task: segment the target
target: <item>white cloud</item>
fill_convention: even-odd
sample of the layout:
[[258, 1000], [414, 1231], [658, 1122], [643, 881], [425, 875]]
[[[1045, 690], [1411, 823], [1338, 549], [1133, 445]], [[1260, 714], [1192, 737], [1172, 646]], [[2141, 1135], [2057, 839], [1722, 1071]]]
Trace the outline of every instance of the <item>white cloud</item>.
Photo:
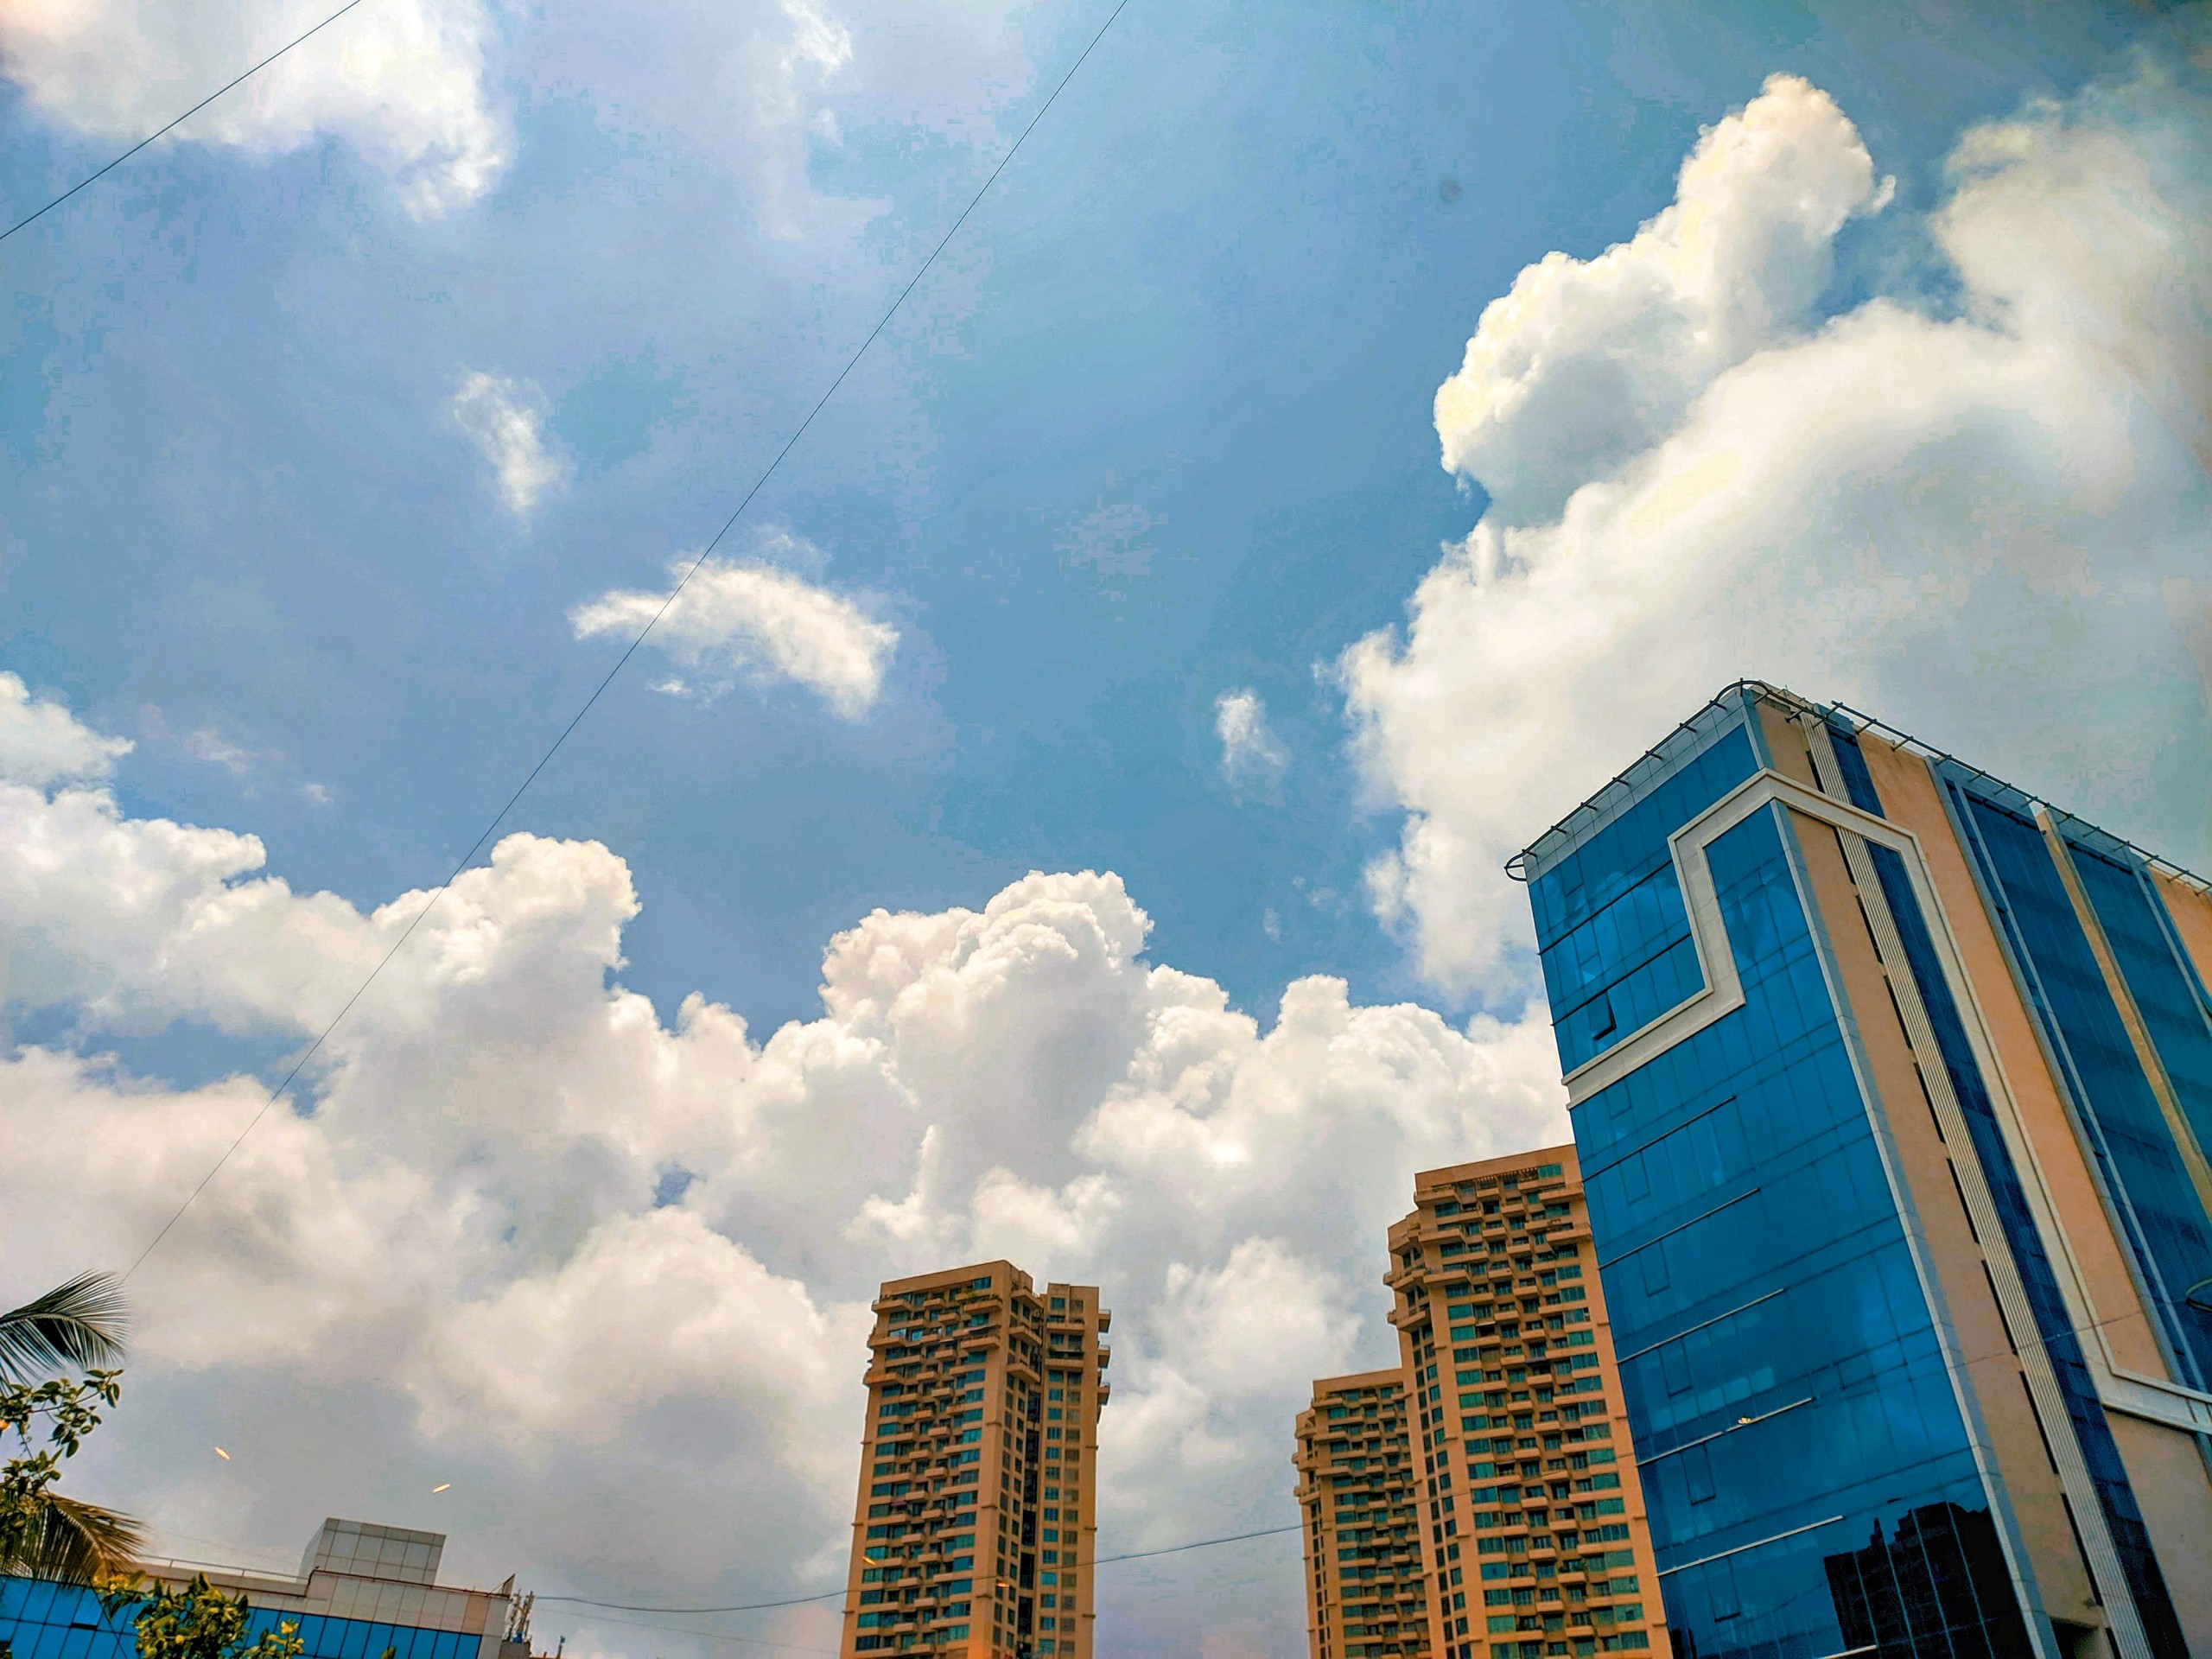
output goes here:
[[[623, 932], [639, 908], [626, 865], [605, 847], [518, 835], [461, 880], [334, 1036], [293, 1109], [271, 1110], [133, 1282], [143, 1316], [122, 1430], [84, 1478], [179, 1530], [287, 1543], [277, 1486], [244, 1508], [186, 1449], [218, 1438], [251, 1462], [321, 1447], [307, 1504], [409, 1520], [385, 1504], [393, 1471], [454, 1478], [540, 1581], [663, 1589], [836, 1582], [849, 1516], [868, 1296], [882, 1276], [1005, 1253], [1035, 1274], [1101, 1283], [1118, 1316], [1103, 1494], [1111, 1536], [1150, 1543], [1282, 1514], [1282, 1427], [1313, 1372], [1383, 1357], [1381, 1230], [1407, 1206], [1413, 1169], [1563, 1135], [1556, 1068], [1541, 1021], [1451, 1023], [1421, 1007], [1352, 1006], [1340, 981], [1296, 981], [1269, 1025], [1233, 1009], [1220, 986], [1146, 958], [1148, 920], [1111, 874], [1032, 874], [974, 909], [865, 916], [824, 951], [821, 1013], [756, 1038], [733, 1011], [691, 995], [669, 1023], [620, 981]], [[264, 1086], [245, 1076], [188, 1087], [135, 1075], [98, 1052], [105, 1033], [190, 1020], [287, 1041], [321, 1027], [422, 903], [410, 893], [372, 910], [289, 887], [251, 836], [130, 816], [100, 788], [0, 785], [0, 933], [17, 941], [9, 1007], [67, 1012], [74, 1043], [0, 1053], [0, 1254], [25, 1283], [135, 1255], [261, 1104]], [[99, 737], [72, 721], [48, 742], [101, 754]], [[555, 1465], [574, 1505], [529, 1503]], [[1135, 1603], [1116, 1615], [1139, 1643], [1154, 1611]], [[677, 1203], [660, 1203], [670, 1169], [695, 1177]], [[826, 1627], [799, 1621], [788, 1639], [818, 1646]]]
[[[742, 678], [760, 683], [785, 679], [813, 691], [841, 718], [857, 721], [873, 708], [899, 637], [894, 626], [869, 616], [856, 601], [772, 563], [708, 559], [655, 627], [649, 642], [684, 671], [659, 689], [712, 701]], [[570, 620], [579, 639], [602, 634], [632, 637], [662, 608], [665, 593], [615, 589], [573, 610]], [[817, 549], [784, 535], [773, 544], [819, 556]], [[691, 561], [680, 558], [671, 564], [671, 580], [680, 579]]]
[[1217, 1268], [1195, 1268], [1177, 1262], [1169, 1268], [1155, 1324], [1163, 1349], [1179, 1355], [1184, 1371], [1214, 1395], [1245, 1393], [1294, 1394], [1317, 1376], [1343, 1373], [1360, 1334], [1351, 1294], [1322, 1262], [1308, 1260], [1277, 1238], [1252, 1237], [1238, 1243]]
[[[335, 135], [394, 177], [410, 211], [432, 214], [481, 196], [506, 164], [512, 144], [504, 120], [488, 107], [482, 81], [491, 17], [479, 0], [380, 0], [350, 14], [188, 121], [169, 142], [226, 148], [264, 162]], [[0, 9], [0, 71], [22, 88], [31, 108], [49, 122], [105, 143], [139, 139], [309, 27], [327, 8], [316, 0], [277, 0], [249, 7], [195, 0], [35, 0]]]
[[1872, 168], [1856, 132], [1810, 87], [1782, 79], [1700, 144], [1675, 207], [1602, 262], [1533, 266], [1515, 287], [1530, 306], [1491, 312], [1437, 408], [1448, 462], [1471, 469], [1503, 503], [1421, 583], [1405, 635], [1365, 639], [1341, 663], [1362, 760], [1377, 787], [1409, 810], [1401, 849], [1370, 873], [1377, 910], [1408, 928], [1433, 981], [1471, 988], [1527, 931], [1525, 901], [1498, 866], [1724, 683], [1751, 674], [1868, 708], [2186, 859], [2203, 854], [2200, 779], [2212, 760], [2206, 679], [2189, 651], [2212, 607], [2207, 393], [2212, 391], [2212, 130], [2202, 100], [2153, 73], [1967, 134], [1953, 158], [1951, 193], [1926, 227], [1961, 285], [1957, 308], [1880, 296], [1820, 323], [1807, 315], [1844, 216], [1872, 205]]
[[1554, 516], [1575, 486], [1641, 450], [1677, 423], [1686, 406], [1719, 372], [1813, 322], [1815, 303], [1832, 274], [1834, 238], [1848, 217], [1879, 208], [1888, 194], [1858, 133], [1827, 95], [1797, 77], [1776, 75], [1748, 106], [1705, 131], [1679, 173], [1675, 200], [1633, 236], [1587, 263], [1555, 251], [1519, 273], [1509, 292], [1484, 308], [1460, 369], [1438, 390], [1434, 415], [1446, 468], [1479, 480], [1492, 498], [1491, 519], [1520, 524]]
[[254, 753], [230, 741], [212, 728], [204, 728], [186, 734], [181, 742], [184, 751], [194, 759], [221, 768], [235, 776], [242, 776], [252, 770], [257, 757]]
[[1256, 691], [1248, 689], [1235, 689], [1221, 693], [1215, 702], [1215, 732], [1222, 747], [1221, 767], [1224, 779], [1234, 788], [1270, 790], [1278, 785], [1289, 763], [1289, 754], [1268, 726], [1264, 702]]
[[517, 518], [526, 521], [545, 493], [565, 480], [569, 470], [563, 457], [547, 446], [543, 430], [547, 410], [543, 394], [535, 382], [473, 371], [462, 376], [448, 409], [453, 418], [493, 468], [500, 499]]
[[760, 182], [760, 222], [764, 232], [785, 240], [800, 238], [810, 192], [806, 176], [810, 143], [814, 137], [834, 146], [842, 142], [835, 110], [816, 101], [854, 60], [854, 41], [845, 23], [814, 0], [782, 0], [778, 10], [786, 33], [781, 40], [761, 39], [748, 55], [756, 167]]
[[106, 778], [115, 761], [133, 749], [130, 741], [98, 734], [76, 721], [62, 703], [34, 700], [23, 679], [10, 671], [0, 671], [0, 779], [38, 788], [66, 780]]

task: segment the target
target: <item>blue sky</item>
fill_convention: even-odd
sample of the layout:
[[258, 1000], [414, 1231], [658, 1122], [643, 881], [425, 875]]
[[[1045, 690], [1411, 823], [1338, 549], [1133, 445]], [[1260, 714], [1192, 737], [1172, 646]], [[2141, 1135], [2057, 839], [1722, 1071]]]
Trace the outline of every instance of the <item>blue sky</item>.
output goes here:
[[[1368, 997], [1418, 991], [1359, 898], [1360, 867], [1395, 831], [1347, 772], [1340, 700], [1316, 669], [1400, 613], [1412, 586], [1480, 505], [1438, 467], [1427, 403], [1484, 302], [1544, 250], [1594, 252], [1662, 206], [1694, 133], [1777, 68], [1800, 68], [1843, 103], [1907, 193], [1923, 196], [1957, 128], [2110, 64], [2130, 28], [2088, 9], [2039, 12], [2040, 33], [1954, 45], [1829, 35], [1809, 10], [1759, 5], [1693, 29], [1649, 11], [1531, 7], [1357, 11], [1131, 13], [747, 518], [814, 541], [839, 583], [874, 591], [905, 625], [893, 695], [865, 728], [848, 729], [797, 693], [675, 708], [630, 677], [596, 712], [515, 822], [618, 847], [652, 903], [631, 938], [632, 981], [666, 1002], [696, 987], [768, 1020], [806, 1012], [822, 940], [868, 910], [971, 903], [1026, 868], [1114, 868], [1154, 916], [1160, 950], [1262, 1008], [1297, 972], [1344, 973]], [[292, 880], [371, 901], [441, 876], [611, 660], [569, 638], [568, 607], [702, 543], [864, 333], [995, 152], [1098, 19], [1058, 10], [1019, 14], [1007, 48], [1032, 65], [963, 145], [888, 109], [847, 112], [842, 154], [814, 141], [805, 176], [822, 197], [884, 207], [849, 233], [766, 239], [745, 210], [742, 144], [655, 120], [656, 62], [621, 61], [602, 102], [581, 20], [502, 19], [518, 149], [511, 175], [467, 212], [414, 225], [334, 140], [256, 168], [184, 145], [166, 149], [16, 240], [11, 254], [5, 653], [18, 671], [143, 746], [122, 786], [135, 808], [264, 834]], [[509, 522], [444, 413], [461, 365], [537, 380], [578, 477], [524, 530]], [[1241, 808], [1218, 776], [1213, 698], [1254, 686], [1295, 760], [1281, 802]], [[24, 200], [99, 152], [46, 130], [14, 98], [10, 200]], [[149, 733], [153, 717], [264, 756], [241, 773], [179, 753]]]
[[[1349, 1019], [1396, 1003], [1421, 1041], [1459, 1045], [1443, 1120], [1394, 1135], [1373, 1171], [1313, 1200], [1342, 1214], [1309, 1234], [1295, 1210], [1244, 1223], [1190, 1197], [1185, 1231], [1141, 1250], [1085, 1230], [1097, 1113], [1142, 1090], [1114, 1037], [1072, 1028], [1023, 1085], [1071, 1114], [1032, 1161], [1000, 1164], [1052, 1198], [1053, 1224], [992, 1232], [982, 1200], [925, 1193], [932, 1155], [912, 1135], [873, 1190], [915, 1217], [871, 1245], [858, 1207], [815, 1223], [849, 1254], [807, 1243], [805, 1205], [779, 1220], [698, 1201], [716, 1237], [804, 1287], [834, 1350], [836, 1308], [929, 1250], [1031, 1239], [1039, 1270], [1125, 1274], [1109, 1301], [1143, 1311], [1131, 1346], [1131, 1456], [1213, 1468], [1209, 1503], [1179, 1510], [1179, 1489], [1133, 1478], [1109, 1527], [1177, 1515], [1226, 1529], [1283, 1509], [1288, 1394], [1235, 1399], [1185, 1353], [1211, 1297], [1325, 1262], [1349, 1288], [1321, 1296], [1285, 1376], [1385, 1353], [1376, 1267], [1357, 1255], [1412, 1167], [1473, 1153], [1472, 1135], [1559, 1133], [1541, 1030], [1519, 1024], [1529, 994], [1524, 929], [1491, 877], [1503, 852], [1739, 671], [1846, 696], [2189, 861], [2205, 858], [2204, 288], [2186, 233], [2202, 188], [2202, 19], [2194, 10], [1929, 6], [1163, 7], [1135, 0], [906, 305], [759, 496], [721, 552], [737, 568], [775, 570], [897, 636], [861, 708], [841, 709], [803, 674], [734, 672], [711, 698], [654, 689], [682, 667], [650, 645], [615, 683], [507, 824], [560, 842], [596, 841], [626, 869], [639, 908], [609, 899], [599, 986], [642, 992], [676, 1031], [686, 998], [728, 1006], [760, 1045], [787, 1022], [822, 1021], [823, 953], [876, 908], [977, 912], [1027, 872], [1114, 872], [1152, 925], [1142, 962], [1210, 982], [1274, 1031], [1278, 1001], [1313, 975], [1349, 982]], [[220, 109], [0, 247], [0, 666], [85, 731], [130, 741], [73, 772], [115, 818], [251, 833], [269, 874], [363, 912], [440, 880], [620, 652], [609, 637], [578, 638], [578, 607], [655, 586], [733, 507], [1104, 17], [1104, 6], [665, 9], [368, 0], [220, 123]], [[1840, 168], [1834, 221], [1787, 282], [1805, 289], [1732, 354], [1681, 371], [1625, 451], [1606, 449], [1572, 413], [1459, 431], [1465, 466], [1440, 466], [1439, 389], [1459, 370], [1485, 308], [1554, 251], [1589, 262], [1667, 208], [1708, 128], [1799, 76], [1848, 124], [1776, 93], [1775, 169], [1826, 143]], [[1865, 463], [1811, 473], [1775, 460], [1743, 537], [1760, 559], [1675, 589], [1695, 651], [1670, 638], [1653, 673], [1638, 629], [1668, 631], [1665, 607], [1620, 621], [1610, 645], [1545, 633], [1653, 566], [1599, 516], [1606, 490], [1642, 488], [1731, 401], [1825, 382], [1894, 312], [2011, 356], [1973, 412], [1835, 442]], [[266, 1074], [341, 999], [345, 950], [317, 945], [328, 980], [251, 994], [113, 965], [112, 942], [143, 922], [22, 901], [10, 1035], [79, 1079], [199, 1101], [240, 1071]], [[133, 0], [71, 0], [49, 38], [0, 21], [0, 201], [24, 212], [280, 37], [302, 7], [222, 8], [201, 28]], [[2104, 427], [2133, 436], [2130, 467], [2070, 434], [2035, 388], [2038, 319], [2093, 309], [2071, 266], [2016, 294], [1999, 253], [2025, 221], [2001, 186], [2041, 166], [2093, 205], [2101, 179], [2147, 214], [2171, 311], [2127, 312], [2150, 341]], [[211, 1496], [204, 1471], [150, 1450], [118, 1465], [143, 1501], [226, 1541], [291, 1548], [299, 1516], [385, 1501], [365, 1467], [329, 1497], [301, 1478]], [[1121, 1610], [1129, 1645], [1101, 1650], [1293, 1651], [1294, 1585], [1256, 1611], [1249, 1588]], [[527, 1275], [592, 1259], [636, 1198], [566, 1188], [530, 1260], [431, 1292], [521, 1318]], [[1578, 571], [1514, 635], [1528, 644], [1508, 689], [1501, 642], [1465, 622], [1478, 521], [1496, 531], [1503, 569]], [[299, 1370], [155, 1339], [163, 1421], [199, 1431], [226, 1389], [281, 1390]], [[834, 1549], [842, 1471], [779, 1478], [830, 1516], [807, 1548], [682, 1562], [669, 1587], [805, 1582]], [[490, 1496], [465, 1524], [569, 1581], [658, 1589]], [[1556, 362], [1652, 360], [1623, 346], [1657, 315], [1574, 291], [1545, 315]], [[476, 1154], [356, 1104], [340, 1160], [399, 1160], [435, 1187]], [[1575, 502], [1485, 514], [1484, 470], [1547, 453], [1592, 488]], [[381, 1446], [452, 1444], [411, 1373], [362, 1384]], [[493, 1431], [480, 1454], [487, 1494], [524, 1491], [556, 1415]], [[532, 433], [520, 496], [505, 493], [467, 411], [494, 408]], [[1225, 769], [1219, 700], [1250, 691], [1275, 757]], [[930, 1095], [915, 1058], [901, 1084], [943, 1133], [989, 1138], [978, 1100]], [[638, 1152], [639, 1192], [671, 1169], [723, 1179], [720, 1152]], [[442, 41], [405, 78], [347, 54], [390, 37]], [[317, 1077], [331, 1124], [378, 1059], [365, 1048]], [[1961, 136], [1995, 122], [2018, 137], [1986, 156]], [[768, 1418], [725, 1400], [737, 1445]], [[1503, 727], [1530, 753], [1488, 758]]]

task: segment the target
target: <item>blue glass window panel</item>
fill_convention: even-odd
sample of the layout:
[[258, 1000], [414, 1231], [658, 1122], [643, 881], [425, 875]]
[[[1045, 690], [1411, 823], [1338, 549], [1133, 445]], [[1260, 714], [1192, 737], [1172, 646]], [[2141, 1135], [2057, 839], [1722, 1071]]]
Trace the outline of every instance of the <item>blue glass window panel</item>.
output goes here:
[[2031, 971], [2031, 997], [2065, 1070], [2109, 1187], [2114, 1189], [2132, 1247], [2174, 1344], [2196, 1382], [2212, 1376], [2212, 1323], [2178, 1318], [2186, 1287], [2212, 1274], [2212, 1222], [2196, 1192], [2038, 828], [2003, 808], [1964, 791], [1983, 866], [1999, 895], [2008, 938]]
[[2072, 849], [2075, 867], [2117, 965], [2199, 1149], [2212, 1148], [2212, 1024], [2193, 970], [2177, 955], [2168, 925], [2158, 913], [2164, 903], [2139, 873], [2078, 845]]
[[1688, 1497], [1692, 1503], [1700, 1503], [1713, 1500], [1716, 1495], [1710, 1446], [1701, 1443], [1686, 1449], [1681, 1456]]
[[[1956, 1007], [1936, 957], [1924, 918], [1900, 856], [1886, 849], [1870, 848], [1872, 859], [1922, 998], [2048, 1357], [2134, 1599], [2156, 1651], [2166, 1659], [2183, 1652], [2178, 1622], [2105, 1415], [2097, 1398], [2040, 1233], [2037, 1228]], [[1879, 816], [1884, 810], [1853, 734], [1831, 721], [1835, 751], [1853, 804]], [[1969, 831], [1967, 848], [1986, 880], [1995, 880], [1986, 858]], [[1953, 805], [1963, 815], [1967, 804], [1953, 784]], [[2010, 927], [2000, 904], [1999, 925]]]
[[[1671, 1621], [1694, 1636], [1700, 1654], [1740, 1650], [1747, 1639], [1811, 1655], [1844, 1649], [1825, 1563], [1918, 1506], [1988, 1507], [1775, 818], [1764, 812], [1715, 841], [1708, 855], [1731, 948], [1745, 987], [1745, 1004], [1575, 1109], [1575, 1128], [1596, 1233], [1610, 1253], [1601, 1268]], [[1647, 1292], [1646, 1261], [1662, 1259], [1666, 1277]], [[1748, 1544], [1758, 1548], [1702, 1567], [1687, 1565]], [[1763, 1542], [1805, 1526], [1800, 1540]]]
[[1630, 1036], [1704, 987], [1703, 979], [1684, 916], [1680, 936], [1652, 958], [1635, 964], [1603, 990], [1567, 1014], [1554, 1016], [1554, 1033], [1564, 1071], [1570, 1071]]
[[1749, 737], [1739, 724], [1712, 744], [1703, 753], [1529, 884], [1540, 948], [1547, 948], [1669, 862], [1666, 837], [1753, 774], [1757, 767]]
[[[1878, 848], [1872, 855], [1950, 1075], [2058, 1385], [2066, 1400], [2069, 1417], [2152, 1651], [2162, 1659], [2181, 1659], [2187, 1650], [2167, 1587], [2038, 1230], [1971, 1052], [1956, 1007], [1936, 963], [1923, 918], [1898, 855]], [[1992, 897], [1999, 924], [2016, 954], [2025, 951], [2017, 912], [2001, 888], [1986, 836], [1973, 833], [1980, 823], [1973, 798], [1951, 782], [1952, 802], [1970, 830], [1964, 839]], [[2031, 996], [2032, 1011], [2048, 1026], [2048, 1007]]]
[[1541, 952], [1548, 995], [1555, 1017], [1578, 1007], [1602, 988], [1660, 952], [1671, 941], [1688, 935], [1688, 918], [1677, 878], [1671, 861]]

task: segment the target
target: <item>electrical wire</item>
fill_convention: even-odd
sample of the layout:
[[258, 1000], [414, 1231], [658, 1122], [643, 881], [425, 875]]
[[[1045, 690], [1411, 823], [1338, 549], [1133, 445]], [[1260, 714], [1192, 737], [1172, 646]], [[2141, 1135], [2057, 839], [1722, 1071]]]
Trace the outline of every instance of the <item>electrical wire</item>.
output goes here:
[[695, 1616], [744, 1612], [785, 1608], [842, 1598], [846, 1592], [841, 1589], [812, 1595], [754, 1603], [709, 1606], [679, 1607], [617, 1603], [571, 1595], [537, 1593], [534, 1599], [540, 1603], [562, 1603], [616, 1611], [658, 1613], [673, 1616]]
[[1137, 1552], [1098, 1559], [1092, 1563], [1094, 1567], [1117, 1562], [1154, 1558], [1224, 1544], [1302, 1531], [1302, 1522], [1292, 1525], [1200, 1541], [1159, 1549]]
[[[1120, 1], [892, 303], [664, 601], [448, 875], [430, 893], [401, 934], [289, 1071], [253, 1116], [120, 1278], [126, 1283], [169, 1233], [326, 1043], [479, 853], [673, 605], [892, 321], [1131, 1]], [[362, 0], [350, 0], [346, 10]]]
[[839, 1649], [817, 1648], [778, 1642], [769, 1638], [655, 1624], [638, 1620], [611, 1618], [595, 1618], [588, 1622], [592, 1625], [605, 1624], [682, 1635], [700, 1639], [793, 1653], [836, 1655]]
[[[671, 1607], [615, 1603], [572, 1595], [539, 1594], [535, 1599], [538, 1603], [562, 1603], [586, 1607], [683, 1616], [734, 1613], [785, 1608], [842, 1599], [847, 1592], [842, 1589], [804, 1597], [761, 1602], [715, 1606]], [[1175, 1546], [1095, 1559], [1090, 1564], [1093, 1569], [1109, 1564], [1171, 1555], [1228, 1544], [1300, 1531], [1303, 1526], [1295, 1524], [1243, 1534], [1195, 1541]]]
[[346, 3], [184, 111], [177, 117], [34, 212], [0, 232], [0, 241], [6, 240], [129, 160], [199, 112], [362, 3], [364, 0], [346, 0]]

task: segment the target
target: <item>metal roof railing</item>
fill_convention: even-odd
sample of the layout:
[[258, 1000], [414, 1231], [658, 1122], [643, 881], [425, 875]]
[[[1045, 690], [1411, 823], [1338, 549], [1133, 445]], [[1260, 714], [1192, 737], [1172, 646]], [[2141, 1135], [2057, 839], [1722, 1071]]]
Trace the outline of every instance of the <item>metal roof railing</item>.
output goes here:
[[2070, 836], [2099, 851], [2126, 855], [2195, 891], [2212, 896], [2212, 881], [2166, 857], [2143, 848], [1939, 747], [1846, 703], [1817, 704], [1781, 686], [1746, 677], [1725, 687], [1586, 799], [1506, 861], [1504, 870], [1514, 880], [1527, 881], [1530, 858], [1556, 836], [1573, 836], [1585, 818], [1602, 816], [1620, 791], [1634, 792], [1643, 776], [1668, 760], [1667, 752], [1686, 734], [1694, 734], [1710, 713], [1747, 694], [1758, 701], [1772, 702], [1794, 715], [1841, 715], [1853, 722], [1854, 727], [1936, 764], [1955, 769], [2004, 802], [2031, 815], [2040, 807], [2063, 825]]

